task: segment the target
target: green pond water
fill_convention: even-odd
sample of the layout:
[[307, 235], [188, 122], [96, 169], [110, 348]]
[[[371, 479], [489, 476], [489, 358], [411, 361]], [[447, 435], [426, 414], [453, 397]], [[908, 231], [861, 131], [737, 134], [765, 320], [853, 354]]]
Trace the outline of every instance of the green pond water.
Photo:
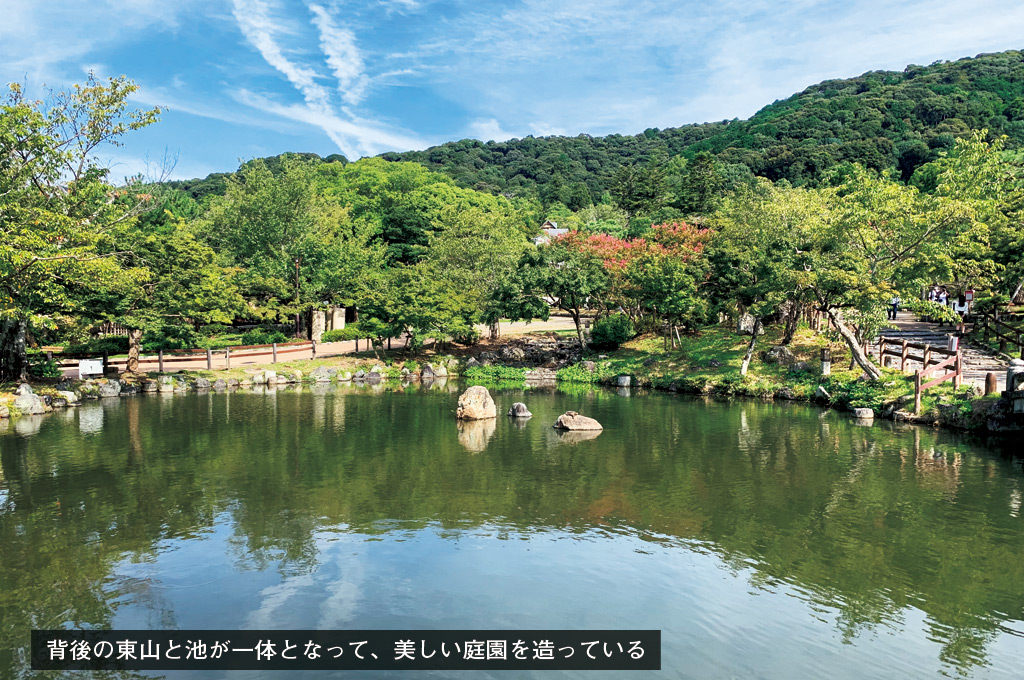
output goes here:
[[[278, 391], [145, 396], [92, 402], [78, 408], [0, 426], [0, 678], [57, 677], [28, 669], [29, 631], [34, 628], [329, 629], [662, 629], [663, 671], [631, 677], [698, 678], [846, 678], [1024, 677], [1024, 527], [1019, 439], [979, 440], [949, 432], [885, 423], [865, 427], [839, 413], [788, 404], [707, 401], [666, 394], [621, 394], [611, 390], [491, 389], [501, 412], [520, 399], [535, 413], [526, 423], [506, 419], [457, 425], [453, 414], [460, 385], [304, 388]], [[622, 672], [379, 673], [371, 677], [626, 677]], [[555, 432], [550, 425], [566, 409], [597, 417], [606, 427], [596, 438]], [[148, 678], [279, 678], [296, 674], [240, 672], [138, 673]], [[297, 677], [349, 677], [354, 674], [316, 672]]]

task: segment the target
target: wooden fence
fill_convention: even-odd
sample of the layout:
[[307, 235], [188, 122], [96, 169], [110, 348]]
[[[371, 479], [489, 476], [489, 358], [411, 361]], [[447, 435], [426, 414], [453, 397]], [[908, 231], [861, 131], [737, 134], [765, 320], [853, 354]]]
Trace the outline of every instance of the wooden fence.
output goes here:
[[1008, 346], [1012, 344], [1019, 353], [1020, 358], [1024, 359], [1024, 329], [1011, 326], [992, 314], [985, 314], [976, 319], [972, 331], [972, 335], [981, 332], [983, 341], [988, 342], [992, 336], [998, 339], [1000, 352], [1007, 352]]
[[[948, 380], [952, 380], [955, 389], [961, 386], [963, 378], [963, 357], [961, 348], [953, 350], [948, 348], [933, 346], [929, 344], [912, 342], [905, 339], [880, 336], [879, 341], [879, 364], [884, 367], [886, 357], [898, 358], [900, 371], [907, 372], [907, 362], [916, 362], [921, 364], [921, 369], [915, 371], [915, 414], [920, 411], [922, 393], [927, 389]], [[924, 382], [926, 378], [945, 368], [953, 369], [930, 381]]]
[[[207, 370], [218, 368], [230, 369], [233, 357], [236, 361], [245, 361], [254, 357], [272, 356], [272, 363], [277, 363], [280, 355], [309, 351], [316, 357], [316, 343], [311, 340], [291, 343], [276, 343], [260, 345], [236, 346], [216, 350], [206, 349], [160, 350], [155, 355], [139, 356], [140, 367], [143, 363], [156, 364], [158, 372], [163, 372], [167, 363], [204, 363]], [[127, 357], [110, 358], [109, 353], [68, 353], [47, 351], [47, 359], [56, 359], [61, 369], [73, 369], [78, 367], [77, 361], [83, 359], [95, 359], [102, 358], [104, 375], [109, 367], [117, 367], [124, 371], [128, 361]]]

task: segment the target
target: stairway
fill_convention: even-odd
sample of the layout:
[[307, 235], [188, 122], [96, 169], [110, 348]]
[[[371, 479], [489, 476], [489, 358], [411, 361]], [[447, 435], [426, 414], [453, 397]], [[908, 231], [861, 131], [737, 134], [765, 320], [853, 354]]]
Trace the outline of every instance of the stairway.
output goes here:
[[[983, 389], [988, 372], [996, 373], [999, 391], [1005, 390], [1005, 376], [1009, 363], [987, 347], [971, 344], [967, 338], [961, 338], [960, 344], [963, 354], [963, 375], [965, 384], [971, 384]], [[913, 314], [901, 311], [894, 324], [883, 330], [881, 334], [889, 338], [905, 339], [909, 342], [922, 343], [944, 348], [948, 347], [949, 339], [954, 332], [954, 328], [916, 320]], [[869, 348], [869, 355], [877, 362], [878, 338], [875, 338]], [[917, 370], [921, 366], [919, 362], [908, 361], [908, 370]]]

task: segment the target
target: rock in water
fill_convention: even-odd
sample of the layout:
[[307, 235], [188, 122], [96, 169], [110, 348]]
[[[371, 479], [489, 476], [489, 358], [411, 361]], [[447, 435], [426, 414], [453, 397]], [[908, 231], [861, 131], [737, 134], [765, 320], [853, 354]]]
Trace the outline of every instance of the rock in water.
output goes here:
[[480, 420], [496, 417], [496, 406], [487, 389], [482, 386], [471, 386], [459, 397], [457, 411], [457, 418], [465, 420]]
[[532, 416], [532, 414], [524, 403], [516, 401], [508, 411], [508, 416], [523, 418], [528, 418]]
[[603, 426], [599, 422], [592, 418], [584, 416], [572, 411], [569, 411], [558, 417], [553, 427], [557, 429], [568, 430], [603, 430]]
[[856, 408], [852, 410], [855, 418], [862, 419], [874, 419], [874, 413], [872, 409], [868, 408]]

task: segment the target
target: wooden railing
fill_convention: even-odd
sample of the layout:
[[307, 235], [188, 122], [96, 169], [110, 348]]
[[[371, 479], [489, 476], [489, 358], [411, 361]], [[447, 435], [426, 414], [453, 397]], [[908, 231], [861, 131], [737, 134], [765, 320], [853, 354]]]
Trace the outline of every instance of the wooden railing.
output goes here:
[[[943, 361], [930, 367], [926, 367], [915, 372], [915, 399], [914, 414], [920, 413], [922, 393], [927, 389], [948, 380], [952, 379], [954, 389], [958, 389], [962, 384], [963, 368], [962, 352], [958, 349], [954, 354]], [[926, 377], [940, 370], [952, 366], [952, 370], [926, 383], [922, 383]]]
[[[963, 358], [961, 349], [952, 350], [948, 348], [932, 346], [926, 343], [910, 342], [903, 338], [893, 338], [882, 336], [879, 340], [879, 364], [884, 367], [886, 357], [898, 358], [900, 370], [905, 373], [909, 361], [921, 363], [921, 368], [915, 371], [915, 400], [914, 412], [919, 414], [923, 392], [929, 388], [951, 379], [955, 390], [961, 386], [963, 379]], [[930, 381], [924, 382], [926, 378], [945, 368], [953, 369]], [[921, 354], [913, 353], [917, 349]]]
[[1015, 346], [1015, 351], [1019, 351], [1020, 358], [1024, 359], [1024, 329], [1013, 327], [991, 314], [985, 314], [978, 317], [971, 332], [975, 334], [981, 331], [983, 341], [988, 342], [991, 336], [997, 338], [999, 342], [999, 351], [1005, 353], [1011, 344]]
[[[957, 354], [957, 350], [953, 350], [943, 347], [935, 346], [925, 343], [910, 342], [903, 338], [880, 336], [878, 343], [879, 348], [878, 355], [879, 366], [886, 367], [885, 357], [892, 357], [899, 360], [899, 367], [902, 372], [907, 372], [907, 361], [919, 362], [924, 370], [931, 364], [943, 361], [937, 357], [949, 357]], [[920, 350], [920, 354], [913, 354], [913, 350]]]
[[[291, 353], [311, 351], [312, 357], [316, 358], [316, 343], [311, 341], [289, 343], [276, 343], [260, 345], [234, 346], [216, 350], [206, 349], [160, 350], [155, 355], [139, 356], [139, 364], [156, 362], [159, 373], [164, 371], [165, 363], [198, 362], [205, 362], [207, 370], [214, 370], [214, 356], [223, 357], [223, 364], [216, 367], [230, 369], [232, 358], [244, 360], [255, 357], [272, 356], [272, 363], [277, 363], [279, 355]], [[104, 374], [109, 367], [127, 367], [127, 357], [110, 358], [109, 352], [97, 353], [68, 353], [47, 351], [47, 359], [56, 359], [61, 369], [70, 369], [77, 368], [77, 361], [81, 359], [97, 359], [102, 357]]]

